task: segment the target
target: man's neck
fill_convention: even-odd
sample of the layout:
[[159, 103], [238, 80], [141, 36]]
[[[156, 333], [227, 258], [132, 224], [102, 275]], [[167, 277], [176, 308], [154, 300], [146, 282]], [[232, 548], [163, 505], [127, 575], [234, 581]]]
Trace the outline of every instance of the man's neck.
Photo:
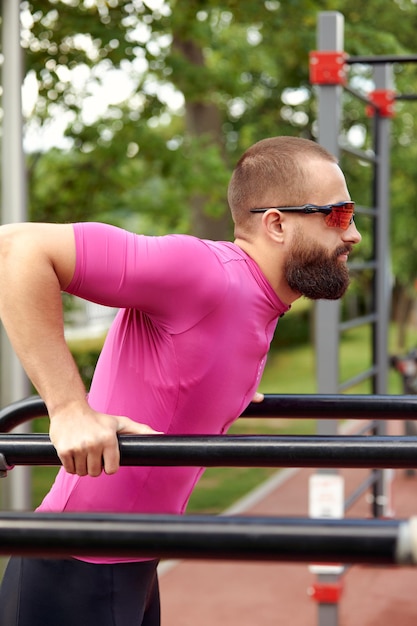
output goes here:
[[302, 295], [292, 290], [285, 279], [285, 275], [283, 265], [281, 259], [273, 259], [269, 258], [267, 253], [263, 252], [256, 246], [244, 239], [236, 238], [234, 244], [243, 250], [258, 266], [264, 275], [277, 295], [284, 304], [290, 305]]

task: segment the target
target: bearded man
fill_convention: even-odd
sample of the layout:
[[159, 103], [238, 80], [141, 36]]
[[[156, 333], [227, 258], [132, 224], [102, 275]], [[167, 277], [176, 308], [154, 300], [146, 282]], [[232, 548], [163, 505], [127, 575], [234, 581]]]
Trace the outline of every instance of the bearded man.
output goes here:
[[[235, 228], [235, 242], [214, 242], [183, 235], [152, 237], [134, 234], [105, 224], [17, 224], [0, 227], [0, 315], [18, 357], [46, 405], [50, 419], [50, 436], [63, 466], [38, 511], [49, 512], [88, 511], [92, 512], [183, 513], [203, 467], [119, 467], [118, 434], [223, 434], [255, 395], [278, 320], [298, 297], [340, 299], [349, 284], [347, 261], [353, 246], [362, 239], [353, 221], [354, 209], [344, 178], [335, 158], [315, 142], [291, 137], [276, 137], [260, 141], [247, 150], [234, 169], [227, 195]], [[0, 594], [0, 623], [9, 626], [78, 626], [83, 623], [104, 626], [160, 626], [157, 559], [80, 556], [69, 559], [10, 558]], [[88, 395], [64, 339], [61, 290], [119, 310], [106, 339]]]

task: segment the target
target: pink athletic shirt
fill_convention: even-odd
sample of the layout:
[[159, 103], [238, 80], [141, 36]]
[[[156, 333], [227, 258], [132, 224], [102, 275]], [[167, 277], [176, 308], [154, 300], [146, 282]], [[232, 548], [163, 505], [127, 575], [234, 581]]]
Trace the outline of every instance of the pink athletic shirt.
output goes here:
[[[112, 226], [95, 223], [74, 224], [76, 248], [76, 270], [67, 291], [85, 299], [120, 309], [110, 329], [97, 365], [89, 394], [89, 403], [97, 411], [129, 417], [166, 434], [223, 434], [250, 402], [258, 386], [265, 365], [266, 357], [278, 319], [289, 307], [281, 302], [254, 261], [233, 243], [206, 241], [183, 235], [152, 237], [134, 234]], [[204, 468], [186, 467], [121, 467], [116, 474], [79, 477], [60, 470], [50, 492], [39, 507], [39, 511], [90, 511], [94, 512], [183, 513], [191, 493]], [[106, 563], [140, 559], [82, 557], [89, 562]]]

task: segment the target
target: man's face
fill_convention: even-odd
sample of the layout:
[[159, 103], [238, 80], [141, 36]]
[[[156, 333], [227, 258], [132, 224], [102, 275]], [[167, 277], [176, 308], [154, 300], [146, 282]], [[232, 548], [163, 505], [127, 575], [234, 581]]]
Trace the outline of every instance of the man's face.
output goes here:
[[340, 257], [351, 252], [353, 246], [349, 243], [342, 243], [332, 251], [329, 250], [320, 243], [305, 235], [300, 226], [294, 234], [292, 245], [284, 269], [287, 282], [291, 289], [310, 299], [327, 299], [331, 300], [338, 299], [343, 296], [350, 282], [348, 269], [346, 264]]
[[[349, 273], [346, 263], [354, 245], [360, 241], [361, 237], [353, 222], [346, 230], [327, 226], [323, 214], [318, 213], [314, 215], [297, 215], [284, 268], [286, 280], [292, 290], [311, 299], [338, 299], [343, 296], [349, 284]], [[318, 161], [306, 164], [306, 171], [312, 186], [306, 196], [306, 201], [318, 205], [325, 205], [350, 199], [343, 174], [336, 164], [323, 161]]]

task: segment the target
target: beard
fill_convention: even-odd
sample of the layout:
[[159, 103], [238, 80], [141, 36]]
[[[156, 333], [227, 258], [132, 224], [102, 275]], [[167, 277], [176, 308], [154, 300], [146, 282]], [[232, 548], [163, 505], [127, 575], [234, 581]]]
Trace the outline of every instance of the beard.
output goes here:
[[338, 259], [339, 255], [350, 252], [352, 248], [351, 244], [346, 244], [336, 249], [333, 253], [329, 253], [322, 245], [309, 242], [300, 232], [294, 243], [284, 269], [287, 282], [291, 289], [310, 299], [315, 300], [321, 299], [334, 300], [341, 298], [346, 291], [350, 282], [349, 273], [346, 264]]

